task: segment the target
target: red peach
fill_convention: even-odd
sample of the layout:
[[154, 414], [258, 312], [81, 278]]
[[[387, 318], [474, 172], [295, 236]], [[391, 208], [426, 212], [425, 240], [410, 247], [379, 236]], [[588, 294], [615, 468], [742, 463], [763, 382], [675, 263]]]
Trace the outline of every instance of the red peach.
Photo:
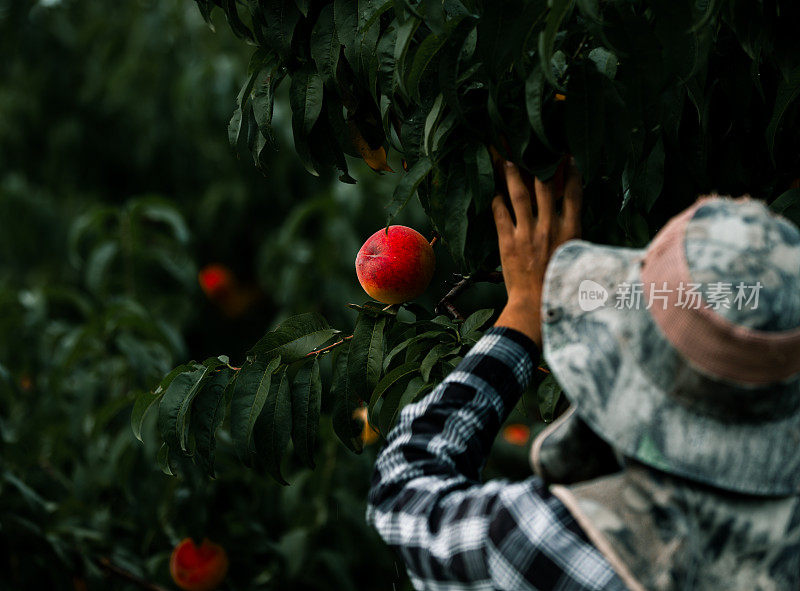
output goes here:
[[184, 538], [173, 550], [170, 560], [170, 573], [177, 586], [186, 591], [210, 591], [216, 588], [223, 580], [227, 572], [229, 563], [225, 549], [205, 538], [199, 548], [192, 538]]
[[424, 293], [432, 278], [435, 266], [435, 256], [432, 247], [422, 234], [409, 227], [396, 225], [376, 232], [366, 241], [359, 251], [355, 263], [357, 275], [360, 283], [369, 296], [385, 304], [399, 304], [413, 299]]
[[504, 440], [512, 445], [521, 446], [526, 445], [530, 437], [530, 429], [528, 426], [521, 424], [510, 424], [503, 429], [502, 435]]
[[221, 295], [231, 289], [234, 281], [231, 271], [226, 266], [219, 264], [210, 264], [203, 267], [198, 274], [198, 280], [202, 289], [207, 296], [212, 299]]

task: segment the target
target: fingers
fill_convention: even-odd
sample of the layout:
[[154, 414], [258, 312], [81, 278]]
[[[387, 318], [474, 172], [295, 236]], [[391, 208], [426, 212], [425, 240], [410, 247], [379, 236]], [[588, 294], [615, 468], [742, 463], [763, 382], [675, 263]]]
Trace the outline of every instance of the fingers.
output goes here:
[[514, 230], [514, 225], [510, 213], [507, 208], [501, 195], [494, 196], [492, 203], [492, 210], [499, 237], [504, 236]]
[[577, 168], [574, 158], [571, 157], [567, 164], [565, 172], [565, 188], [563, 208], [562, 212], [563, 218], [563, 226], [570, 238], [579, 236], [580, 230], [581, 211], [582, 201], [582, 181], [580, 173]]
[[535, 190], [538, 216], [537, 216], [540, 227], [545, 231], [549, 231], [552, 226], [555, 204], [555, 188], [553, 182], [541, 182], [538, 177], [535, 180]]
[[533, 224], [533, 217], [530, 193], [525, 185], [518, 167], [514, 163], [506, 161], [504, 168], [505, 176], [508, 190], [517, 223], [518, 228], [526, 230], [532, 228]]

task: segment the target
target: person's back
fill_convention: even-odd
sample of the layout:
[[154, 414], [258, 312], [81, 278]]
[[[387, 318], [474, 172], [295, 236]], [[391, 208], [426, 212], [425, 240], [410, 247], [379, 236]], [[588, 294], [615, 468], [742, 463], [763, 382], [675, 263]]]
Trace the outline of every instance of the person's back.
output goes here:
[[571, 409], [535, 440], [531, 457], [534, 470], [551, 484], [550, 491], [565, 504], [590, 539], [603, 553], [630, 589], [674, 590], [693, 589], [746, 589], [769, 591], [800, 588], [800, 496], [768, 497], [729, 492], [660, 471], [628, 458], [617, 458], [610, 447], [593, 433]]

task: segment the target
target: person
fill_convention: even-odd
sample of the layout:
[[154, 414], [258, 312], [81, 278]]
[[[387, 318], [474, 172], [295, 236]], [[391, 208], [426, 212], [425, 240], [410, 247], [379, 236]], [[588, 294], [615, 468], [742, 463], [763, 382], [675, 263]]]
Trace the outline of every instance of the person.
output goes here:
[[[508, 301], [499, 317], [450, 374], [423, 399], [404, 408], [376, 462], [365, 518], [402, 557], [414, 588], [430, 590], [692, 590], [800, 590], [800, 232], [755, 199], [706, 196], [670, 221], [645, 249], [615, 248], [575, 240], [580, 231], [581, 180], [573, 162], [568, 171], [560, 213], [552, 184], [534, 180], [536, 216], [528, 186], [517, 166], [506, 162], [504, 171], [511, 208], [497, 195], [492, 204]], [[530, 453], [535, 474], [523, 481], [481, 480], [480, 474], [496, 435], [530, 381], [542, 347], [545, 360], [571, 404], [568, 411], [536, 437]]]

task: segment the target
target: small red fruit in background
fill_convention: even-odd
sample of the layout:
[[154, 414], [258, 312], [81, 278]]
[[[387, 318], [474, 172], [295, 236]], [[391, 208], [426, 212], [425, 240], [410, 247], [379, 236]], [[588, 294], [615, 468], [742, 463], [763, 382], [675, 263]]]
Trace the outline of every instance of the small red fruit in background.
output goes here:
[[225, 549], [205, 538], [199, 548], [192, 538], [184, 538], [173, 550], [170, 560], [170, 572], [173, 580], [177, 586], [186, 591], [210, 591], [216, 588], [223, 580], [227, 572], [229, 563]]
[[257, 286], [242, 284], [227, 266], [215, 263], [204, 266], [198, 274], [198, 281], [207, 298], [220, 309], [225, 316], [234, 319], [244, 316], [262, 299], [264, 294]]
[[202, 268], [198, 274], [198, 280], [201, 287], [205, 294], [211, 299], [219, 298], [221, 295], [230, 291], [234, 283], [234, 279], [230, 270], [222, 264], [209, 264]]
[[396, 225], [376, 232], [364, 243], [357, 255], [355, 265], [358, 278], [361, 285], [370, 297], [385, 304], [397, 304], [409, 301], [421, 295], [427, 288], [433, 276], [435, 265], [435, 256], [432, 247], [422, 234], [409, 227]]
[[530, 429], [528, 426], [521, 424], [510, 424], [503, 429], [502, 436], [505, 441], [513, 445], [520, 446], [525, 446], [530, 438]]

